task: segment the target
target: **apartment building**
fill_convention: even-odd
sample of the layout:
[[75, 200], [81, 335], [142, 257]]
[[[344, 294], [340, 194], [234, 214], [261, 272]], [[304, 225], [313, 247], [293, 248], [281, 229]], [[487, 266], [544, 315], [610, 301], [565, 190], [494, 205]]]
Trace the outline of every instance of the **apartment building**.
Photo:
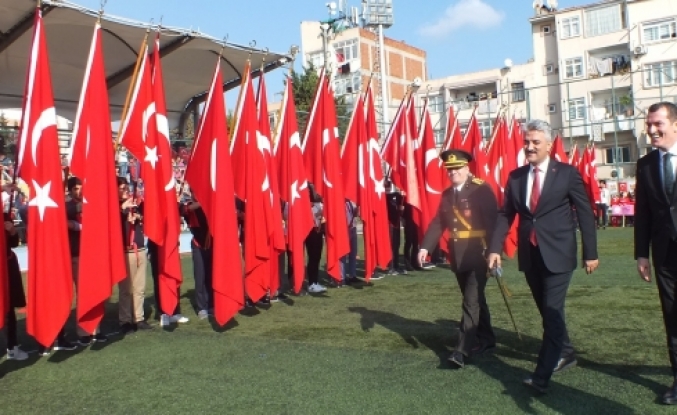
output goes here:
[[475, 105], [486, 137], [491, 128], [491, 122], [501, 110], [522, 119], [540, 118], [549, 122], [557, 134], [562, 135], [567, 151], [575, 144], [580, 148], [590, 141], [596, 143], [599, 178], [626, 178], [634, 175], [635, 161], [651, 149], [643, 126], [648, 106], [662, 100], [677, 102], [677, 0], [607, 0], [600, 2], [558, 10], [537, 10], [529, 21], [532, 30], [533, 58], [529, 63], [510, 66], [509, 62], [501, 68], [431, 80], [423, 85], [418, 94], [420, 99], [427, 94], [438, 136], [442, 136], [446, 120], [446, 108], [453, 104], [462, 125], [467, 122]]
[[[379, 44], [377, 34], [367, 28], [359, 27], [352, 27], [339, 32], [328, 44], [325, 51], [319, 21], [306, 21], [301, 23], [301, 54], [305, 65], [311, 63], [317, 68], [323, 67], [327, 55], [336, 97], [344, 97], [347, 103], [352, 103], [356, 96], [365, 89], [373, 72], [379, 72]], [[386, 95], [388, 99], [389, 115], [387, 119], [391, 120], [409, 85], [417, 78], [425, 81], [427, 71], [426, 52], [404, 42], [384, 37], [384, 50], [386, 65]], [[380, 96], [380, 83], [375, 76], [373, 85]]]

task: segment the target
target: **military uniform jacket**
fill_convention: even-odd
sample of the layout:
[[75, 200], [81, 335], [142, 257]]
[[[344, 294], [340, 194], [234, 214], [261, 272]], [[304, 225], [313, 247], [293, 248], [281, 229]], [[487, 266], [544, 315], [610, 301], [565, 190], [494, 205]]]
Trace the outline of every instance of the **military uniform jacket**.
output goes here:
[[479, 266], [486, 264], [485, 251], [490, 240], [496, 222], [498, 209], [496, 197], [490, 187], [480, 179], [469, 179], [458, 192], [453, 185], [443, 192], [437, 213], [431, 222], [422, 241], [421, 248], [432, 251], [446, 228], [450, 231], [450, 235], [448, 247], [451, 253], [451, 269], [455, 272], [466, 272], [475, 270]]

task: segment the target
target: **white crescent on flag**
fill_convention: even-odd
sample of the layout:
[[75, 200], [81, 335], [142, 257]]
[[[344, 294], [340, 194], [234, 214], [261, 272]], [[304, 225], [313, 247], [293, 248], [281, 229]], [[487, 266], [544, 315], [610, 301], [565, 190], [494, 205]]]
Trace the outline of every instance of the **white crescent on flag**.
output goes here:
[[212, 145], [211, 153], [210, 166], [210, 179], [212, 190], [216, 192], [216, 184], [217, 152], [216, 154], [217, 146], [217, 138], [214, 138]]
[[[158, 134], [160, 134], [166, 141], [168, 146], [171, 150], [171, 145], [169, 139], [169, 132], [168, 121], [165, 115], [158, 112], [156, 115], [156, 121]], [[167, 192], [175, 188], [175, 184], [176, 186], [174, 175], [170, 174], [169, 180], [163, 189]]]
[[31, 143], [32, 157], [34, 165], [37, 165], [37, 156], [36, 154], [39, 143], [43, 135], [43, 131], [48, 128], [52, 126], [56, 126], [56, 118], [55, 107], [46, 108], [40, 115], [36, 122], [32, 131], [31, 138]]
[[148, 132], [148, 128], [147, 125], [152, 116], [156, 113], [155, 103], [153, 102], [152, 101], [144, 111], [143, 113], [142, 134], [142, 139], [145, 143], [147, 136]]
[[[331, 138], [330, 136], [329, 129], [324, 129], [323, 132], [323, 151], [324, 153], [326, 147], [330, 142]], [[327, 179], [326, 172], [323, 167], [323, 180], [326, 186], [330, 188], [333, 188], [333, 184]]]
[[[425, 156], [425, 167], [426, 171], [427, 171], [429, 163], [439, 159], [438, 156], [437, 151], [435, 148], [431, 148], [426, 151]], [[439, 190], [432, 188], [426, 180], [426, 190], [430, 193], [436, 194], [440, 194], [443, 192]]]

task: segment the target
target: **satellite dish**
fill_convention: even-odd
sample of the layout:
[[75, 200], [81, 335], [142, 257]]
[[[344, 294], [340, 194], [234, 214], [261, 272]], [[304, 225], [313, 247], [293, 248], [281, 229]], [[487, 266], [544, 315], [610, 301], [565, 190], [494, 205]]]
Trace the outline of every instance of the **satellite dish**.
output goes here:
[[332, 14], [336, 13], [337, 7], [337, 6], [336, 2], [332, 2], [334, 1], [327, 3], [326, 2], [326, 6], [329, 10], [330, 14]]
[[541, 0], [535, 0], [532, 5], [533, 8], [535, 9], [543, 7], [543, 1]]
[[413, 86], [416, 87], [420, 87], [422, 84], [422, 79], [419, 77], [415, 77], [412, 83]]
[[506, 58], [504, 62], [505, 68], [512, 68], [513, 64], [513, 62], [510, 58]]

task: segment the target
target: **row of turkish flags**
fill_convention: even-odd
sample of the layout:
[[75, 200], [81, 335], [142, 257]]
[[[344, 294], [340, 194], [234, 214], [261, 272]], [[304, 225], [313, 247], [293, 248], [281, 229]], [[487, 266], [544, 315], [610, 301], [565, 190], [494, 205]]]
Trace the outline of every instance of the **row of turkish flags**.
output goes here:
[[594, 143], [591, 143], [584, 148], [580, 154], [576, 143], [572, 146], [569, 157], [564, 150], [563, 145], [562, 138], [558, 136], [554, 139], [551, 151], [551, 157], [556, 159], [561, 162], [570, 164], [577, 168], [583, 180], [585, 188], [593, 210], [596, 211], [596, 205], [600, 200], [600, 192], [597, 180], [596, 153]]

